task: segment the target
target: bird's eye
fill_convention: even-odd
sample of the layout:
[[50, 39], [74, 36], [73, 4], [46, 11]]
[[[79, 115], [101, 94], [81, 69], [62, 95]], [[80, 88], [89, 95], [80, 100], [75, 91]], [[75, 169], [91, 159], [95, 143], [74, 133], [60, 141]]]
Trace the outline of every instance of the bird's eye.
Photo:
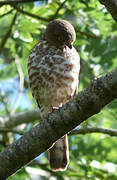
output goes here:
[[62, 36], [58, 36], [58, 41], [63, 41], [63, 40]]

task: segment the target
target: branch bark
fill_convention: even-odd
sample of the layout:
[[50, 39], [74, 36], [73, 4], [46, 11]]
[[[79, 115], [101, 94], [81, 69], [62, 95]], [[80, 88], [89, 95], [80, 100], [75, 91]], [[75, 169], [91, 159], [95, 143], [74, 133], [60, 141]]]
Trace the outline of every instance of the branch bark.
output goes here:
[[107, 74], [106, 75], [99, 78], [93, 80], [86, 89], [79, 93], [79, 95], [75, 97], [66, 104], [61, 108], [49, 115], [45, 120], [40, 122], [37, 126], [33, 127], [30, 131], [23, 136], [14, 143], [7, 147], [4, 151], [0, 153], [0, 178], [3, 180], [8, 177], [14, 173], [22, 167], [31, 161], [40, 154], [52, 146], [53, 143], [62, 136], [67, 133], [73, 129], [88, 118], [97, 113], [106, 105], [116, 98], [117, 98], [117, 67], [116, 69]]
[[117, 22], [117, 0], [99, 0], [101, 4], [103, 4], [111, 14], [114, 20]]
[[24, 135], [24, 132], [20, 130], [21, 131], [12, 129], [6, 129], [0, 128], [0, 133], [2, 134], [10, 132], [15, 134]]
[[39, 121], [40, 119], [40, 111], [38, 109], [34, 110], [25, 112], [21, 112], [14, 115], [6, 116], [8, 117], [0, 116], [0, 127], [5, 128], [12, 128], [16, 126], [20, 125], [24, 123], [28, 123], [33, 122], [37, 120]]

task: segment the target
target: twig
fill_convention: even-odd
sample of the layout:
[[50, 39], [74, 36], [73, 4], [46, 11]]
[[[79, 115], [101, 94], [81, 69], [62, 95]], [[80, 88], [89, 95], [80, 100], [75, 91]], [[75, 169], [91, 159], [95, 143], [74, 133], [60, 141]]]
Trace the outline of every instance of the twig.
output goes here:
[[80, 0], [80, 2], [86, 6], [88, 9], [88, 3], [84, 0]]
[[14, 113], [17, 107], [22, 94], [24, 85], [24, 77], [20, 64], [18, 56], [16, 54], [15, 58], [15, 62], [19, 76], [20, 80], [19, 88], [19, 92], [18, 97], [17, 97], [15, 102], [14, 105], [13, 109], [11, 113], [12, 115]]
[[49, 21], [54, 20], [57, 16], [59, 12], [63, 7], [64, 5], [67, 1], [68, 0], [64, 0], [66, 1], [62, 1], [64, 2], [60, 4], [56, 11], [54, 15], [53, 14], [51, 18], [49, 18]]
[[85, 134], [92, 133], [102, 133], [107, 134], [111, 136], [117, 136], [117, 130], [104, 128], [95, 128], [89, 127], [91, 128], [84, 128], [76, 130], [71, 131], [69, 134], [69, 136], [76, 135], [84, 134], [83, 135]]
[[30, 3], [35, 2], [40, 0], [8, 0], [6, 1], [0, 1], [0, 6], [7, 5], [17, 4], [18, 2], [18, 4], [21, 3]]
[[12, 28], [15, 23], [16, 18], [17, 14], [16, 12], [9, 27], [7, 31], [3, 37], [1, 42], [0, 45], [0, 52], [1, 52], [5, 45], [7, 41], [10, 36], [12, 29]]
[[43, 20], [41, 21], [49, 22], [49, 19], [36, 15], [25, 11], [13, 4], [10, 5], [19, 12], [25, 15], [29, 16], [38, 20]]
[[66, 2], [68, 0], [66, 0], [62, 3], [61, 3], [54, 14], [55, 15], [53, 15], [49, 18], [48, 19], [34, 14], [27, 12], [16, 6], [16, 4], [10, 4], [11, 6], [19, 12], [23, 14], [27, 15], [38, 20], [41, 20], [46, 22], [50, 22], [50, 21], [55, 19], [57, 16], [60, 10]]
[[95, 36], [95, 35], [84, 32], [81, 31], [77, 29], [74, 30], [82, 35], [86, 36], [87, 38], [100, 39], [100, 37], [99, 36]]
[[1, 18], [13, 12], [15, 10], [13, 9], [4, 14], [0, 15], [0, 19]]

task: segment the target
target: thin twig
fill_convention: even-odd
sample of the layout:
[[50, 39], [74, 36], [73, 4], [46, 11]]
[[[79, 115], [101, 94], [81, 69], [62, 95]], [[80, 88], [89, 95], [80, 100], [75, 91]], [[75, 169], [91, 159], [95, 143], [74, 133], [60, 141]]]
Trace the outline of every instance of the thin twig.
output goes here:
[[82, 35], [86, 36], [88, 38], [96, 39], [100, 39], [100, 37], [98, 36], [93, 35], [95, 34], [91, 34], [84, 32], [83, 32], [77, 29], [74, 30]]
[[[66, 2], [67, 0], [64, 1], [64, 2], [60, 4], [60, 5], [56, 11], [54, 15], [53, 15], [49, 18], [48, 19], [34, 14], [30, 13], [25, 11], [13, 4], [13, 6], [11, 3], [11, 6], [19, 12], [25, 15], [29, 16], [38, 20], [41, 20], [46, 22], [50, 22], [50, 21], [55, 19], [57, 16], [60, 10]], [[81, 30], [75, 29], [76, 31], [77, 32], [87, 37], [87, 38], [100, 39], [100, 37], [96, 36], [95, 35], [84, 32], [79, 31]]]
[[107, 134], [111, 136], [117, 136], [117, 130], [112, 129], [102, 128], [98, 127], [98, 128], [91, 127], [89, 128], [83, 128], [76, 130], [71, 131], [69, 134], [70, 136], [74, 135], [78, 135], [82, 134], [85, 135], [83, 134], [94, 133], [102, 133]]
[[6, 1], [0, 1], [0, 6], [7, 5], [17, 4], [22, 3], [30, 3], [35, 2], [40, 0], [8, 0]]
[[7, 15], [12, 13], [14, 10], [15, 9], [11, 9], [11, 10], [6, 13], [5, 13], [1, 15], [0, 14], [0, 18], [1, 18]]
[[17, 107], [22, 94], [24, 85], [24, 77], [23, 72], [21, 68], [18, 56], [16, 54], [15, 58], [15, 62], [19, 76], [20, 80], [19, 88], [19, 92], [18, 97], [17, 97], [15, 102], [14, 105], [13, 110], [11, 112], [12, 115], [15, 111]]
[[25, 11], [13, 4], [10, 5], [19, 12], [25, 15], [29, 16], [38, 20], [43, 20], [41, 21], [49, 22], [50, 20], [46, 18], [33, 14]]
[[64, 5], [67, 1], [68, 0], [64, 0], [66, 1], [62, 1], [64, 2], [60, 4], [56, 11], [54, 15], [52, 15], [52, 16], [49, 20], [49, 21], [54, 20], [57, 16], [59, 12], [63, 7]]
[[66, 2], [67, 0], [64, 1], [64, 2], [60, 4], [55, 13], [49, 18], [48, 19], [34, 14], [27, 12], [16, 6], [16, 4], [10, 4], [11, 6], [19, 12], [26, 15], [36, 19], [39, 20], [45, 21], [46, 22], [50, 22], [50, 21], [55, 19], [57, 16], [59, 12], [62, 8]]
[[5, 45], [7, 41], [11, 34], [12, 28], [15, 23], [17, 15], [17, 14], [16, 12], [9, 27], [7, 31], [3, 37], [1, 42], [0, 45], [0, 52], [1, 52]]

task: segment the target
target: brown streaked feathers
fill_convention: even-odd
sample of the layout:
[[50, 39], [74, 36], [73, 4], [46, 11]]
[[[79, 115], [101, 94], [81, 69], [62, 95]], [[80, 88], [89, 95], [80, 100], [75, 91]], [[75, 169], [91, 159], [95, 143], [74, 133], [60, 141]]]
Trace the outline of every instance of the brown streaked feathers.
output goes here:
[[[44, 119], [48, 114], [52, 112], [53, 108], [57, 109], [63, 105], [67, 102], [77, 93], [78, 87], [78, 83], [79, 79], [78, 79], [80, 68], [80, 60], [79, 56], [77, 52], [73, 46], [73, 42], [74, 42], [76, 37], [74, 29], [72, 25], [66, 21], [62, 20], [55, 20], [50, 22], [45, 32], [44, 37], [33, 49], [29, 57], [28, 65], [28, 69], [30, 85], [32, 92], [33, 96], [36, 100], [38, 105], [42, 112], [42, 119]], [[55, 171], [60, 170], [64, 170], [68, 167], [69, 157], [68, 142], [67, 135], [65, 135], [56, 142], [50, 150], [50, 164], [51, 168]]]

